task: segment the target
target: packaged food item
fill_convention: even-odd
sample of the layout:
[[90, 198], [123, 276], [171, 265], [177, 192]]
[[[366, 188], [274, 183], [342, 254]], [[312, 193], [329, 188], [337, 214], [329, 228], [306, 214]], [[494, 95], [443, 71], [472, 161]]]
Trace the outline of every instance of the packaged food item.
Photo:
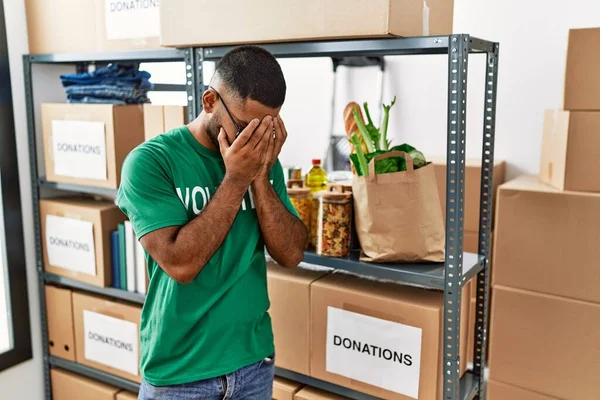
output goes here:
[[320, 198], [326, 192], [325, 190], [312, 194], [311, 211], [311, 219], [309, 235], [311, 247], [316, 249], [317, 245], [318, 237], [318, 231], [317, 233], [319, 223], [318, 222], [318, 216], [320, 204]]
[[[311, 215], [312, 207], [312, 197], [309, 188], [304, 188], [300, 187], [288, 188], [287, 192], [290, 199], [299, 216], [309, 232], [310, 232]], [[291, 182], [291, 181], [287, 183], [289, 187]]]
[[[301, 180], [303, 179], [291, 179], [287, 181], [287, 186], [289, 189], [302, 188], [304, 187], [304, 182]], [[310, 193], [310, 188], [309, 191]]]
[[289, 180], [302, 180], [302, 169], [298, 167], [290, 167], [289, 170], [289, 174], [288, 176]]
[[319, 255], [334, 257], [344, 257], [349, 254], [351, 245], [352, 217], [353, 204], [352, 197], [352, 193], [346, 192], [342, 186], [338, 185], [332, 185], [327, 193], [323, 193], [319, 201], [319, 205], [317, 221], [318, 225], [317, 232], [317, 244], [316, 248]]
[[313, 159], [312, 161], [313, 167], [306, 176], [306, 186], [310, 189], [313, 194], [323, 190], [327, 190], [327, 174], [325, 170], [321, 166], [321, 159]]

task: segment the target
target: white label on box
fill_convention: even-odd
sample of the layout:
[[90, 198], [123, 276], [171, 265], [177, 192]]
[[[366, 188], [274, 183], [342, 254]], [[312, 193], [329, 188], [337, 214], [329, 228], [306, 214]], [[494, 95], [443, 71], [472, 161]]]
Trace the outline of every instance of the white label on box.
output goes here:
[[54, 165], [54, 171], [56, 175], [78, 178], [101, 180], [107, 180], [107, 166], [105, 126], [104, 122], [87, 121], [52, 120], [52, 134]]
[[105, 13], [107, 40], [138, 39], [157, 37], [160, 35], [159, 0], [105, 0]]
[[417, 399], [419, 394], [419, 387], [422, 329], [368, 316], [328, 306], [326, 357], [326, 371]]
[[93, 361], [137, 376], [139, 355], [138, 344], [138, 327], [135, 323], [93, 312], [88, 310], [83, 310], [84, 336], [84, 355], [87, 360]]
[[90, 275], [96, 275], [96, 262], [95, 247], [92, 222], [69, 218], [61, 217], [54, 215], [46, 215], [45, 242], [50, 265]]

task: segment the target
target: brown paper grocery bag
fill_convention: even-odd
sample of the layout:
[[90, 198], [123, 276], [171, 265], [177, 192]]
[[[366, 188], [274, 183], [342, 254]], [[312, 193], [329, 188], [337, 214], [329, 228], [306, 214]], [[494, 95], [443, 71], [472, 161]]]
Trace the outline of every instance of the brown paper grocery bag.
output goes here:
[[[369, 176], [354, 176], [352, 187], [354, 198], [356, 227], [362, 250], [361, 260], [372, 262], [417, 261], [443, 262], [445, 257], [444, 253], [445, 243], [445, 229], [433, 166], [429, 164], [416, 170], [414, 168], [412, 158], [404, 152], [389, 152], [373, 158], [369, 164]], [[405, 156], [407, 171], [375, 175], [375, 162], [387, 158]]]

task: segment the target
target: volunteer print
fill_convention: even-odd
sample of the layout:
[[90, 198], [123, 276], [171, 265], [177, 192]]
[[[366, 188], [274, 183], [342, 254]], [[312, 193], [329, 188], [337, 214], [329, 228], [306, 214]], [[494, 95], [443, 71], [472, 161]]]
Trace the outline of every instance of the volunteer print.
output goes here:
[[[196, 186], [192, 187], [177, 187], [176, 190], [177, 195], [188, 212], [192, 212], [196, 215], [199, 215], [201, 211], [205, 208], [216, 190], [216, 187], [211, 191], [208, 186]], [[241, 207], [241, 211], [253, 210], [255, 209], [255, 205], [252, 192], [253, 191], [249, 190], [242, 200]], [[269, 181], [273, 184], [273, 180]]]

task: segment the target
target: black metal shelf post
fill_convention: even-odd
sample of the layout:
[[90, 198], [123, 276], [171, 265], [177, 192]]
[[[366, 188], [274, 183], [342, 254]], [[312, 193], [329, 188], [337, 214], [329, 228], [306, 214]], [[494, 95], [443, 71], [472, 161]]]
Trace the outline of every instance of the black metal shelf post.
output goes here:
[[[492, 183], [499, 44], [462, 34], [455, 35], [407, 38], [344, 40], [267, 44], [263, 45], [277, 57], [330, 57], [443, 54], [448, 55], [446, 232], [446, 257], [444, 263], [398, 264], [377, 264], [360, 262], [357, 253], [345, 258], [327, 258], [306, 251], [304, 262], [346, 271], [353, 273], [444, 292], [443, 355], [443, 400], [457, 400], [486, 399], [483, 372], [487, 339], [490, 242], [492, 203]], [[49, 182], [38, 176], [38, 167], [31, 67], [33, 63], [64, 63], [84, 65], [91, 62], [127, 61], [162, 61], [185, 60], [186, 76], [185, 90], [187, 95], [189, 121], [193, 119], [202, 111], [202, 95], [204, 91], [204, 61], [218, 61], [233, 46], [215, 46], [180, 50], [168, 50], [121, 53], [28, 55], [24, 58], [25, 82], [31, 161], [37, 266], [39, 274], [46, 399], [51, 400], [49, 372], [51, 366], [67, 369], [127, 390], [136, 391], [140, 385], [72, 362], [49, 356], [48, 349], [44, 289], [46, 283], [72, 288], [138, 304], [143, 304], [144, 295], [110, 288], [97, 287], [43, 272], [39, 208], [40, 188], [45, 187], [65, 191], [112, 197], [116, 195], [116, 190]], [[481, 204], [478, 254], [463, 253], [467, 83], [469, 54], [482, 53], [487, 55], [484, 112], [481, 184]], [[477, 282], [476, 322], [474, 352], [474, 368], [461, 378], [459, 374], [461, 288], [475, 277]], [[275, 374], [358, 400], [366, 400], [374, 397], [289, 371], [277, 368]]]
[[495, 43], [493, 49], [487, 53], [486, 62], [483, 133], [481, 189], [480, 200], [480, 220], [478, 253], [484, 255], [484, 269], [478, 273], [477, 279], [475, 335], [474, 352], [474, 372], [479, 378], [479, 384], [482, 388], [486, 385], [483, 370], [486, 365], [486, 354], [488, 335], [489, 294], [490, 276], [490, 260], [491, 246], [490, 237], [492, 225], [493, 195], [493, 176], [497, 91], [499, 52], [499, 44]]

